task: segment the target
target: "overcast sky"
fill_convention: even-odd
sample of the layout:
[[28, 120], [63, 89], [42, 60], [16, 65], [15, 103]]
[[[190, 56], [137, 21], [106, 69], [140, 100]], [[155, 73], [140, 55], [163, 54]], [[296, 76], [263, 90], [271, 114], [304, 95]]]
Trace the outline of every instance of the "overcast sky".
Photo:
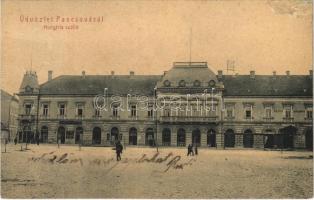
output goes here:
[[[128, 74], [131, 69], [137, 74], [161, 74], [172, 67], [172, 63], [176, 61], [188, 61], [191, 47], [192, 61], [207, 61], [211, 69], [215, 72], [220, 69], [226, 70], [226, 60], [234, 60], [237, 74], [248, 74], [250, 70], [255, 70], [257, 74], [271, 74], [274, 69], [279, 74], [284, 74], [286, 70], [290, 70], [292, 74], [307, 74], [312, 64], [312, 5], [311, 1], [209, 1], [71, 1], [45, 1], [2, 1], [2, 18], [3, 22], [2, 43], [2, 50], [1, 87], [11, 93], [17, 92], [25, 71], [31, 68], [37, 72], [40, 84], [47, 81], [47, 71], [52, 69], [54, 77], [64, 74], [81, 74], [82, 69], [88, 74], [109, 74], [112, 69], [117, 74]], [[103, 16], [103, 23], [24, 23], [20, 22], [20, 15], [32, 17], [68, 17]], [[44, 30], [43, 25], [67, 25], [75, 24], [79, 26], [79, 30]]]

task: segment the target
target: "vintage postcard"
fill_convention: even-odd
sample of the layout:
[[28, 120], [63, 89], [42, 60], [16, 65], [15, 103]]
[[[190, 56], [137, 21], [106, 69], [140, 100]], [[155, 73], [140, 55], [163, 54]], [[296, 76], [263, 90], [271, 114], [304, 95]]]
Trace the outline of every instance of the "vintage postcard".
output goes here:
[[313, 7], [313, 2], [309, 0], [159, 0], [152, 1], [139, 0], [1, 0], [1, 198], [33, 198], [170, 199], [256, 199], [313, 198]]

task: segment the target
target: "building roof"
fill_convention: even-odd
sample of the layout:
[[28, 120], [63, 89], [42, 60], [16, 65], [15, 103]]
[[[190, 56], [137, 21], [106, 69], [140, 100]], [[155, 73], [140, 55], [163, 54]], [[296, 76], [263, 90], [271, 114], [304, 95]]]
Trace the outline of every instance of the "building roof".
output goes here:
[[39, 87], [38, 80], [36, 72], [30, 71], [29, 71], [24, 74], [22, 82], [20, 86], [20, 92], [25, 92], [26, 87], [29, 87], [34, 90], [37, 91]]
[[108, 94], [119, 95], [134, 94], [145, 95], [149, 96], [154, 94], [154, 88], [157, 82], [161, 77], [160, 75], [89, 75], [81, 76], [67, 75], [63, 75], [45, 83], [40, 86], [40, 94], [49, 94], [72, 95], [92, 95], [103, 94], [105, 88], [108, 88]]
[[[160, 75], [85, 75], [85, 77], [79, 75], [62, 75], [52, 80], [40, 85], [40, 94], [49, 95], [92, 95], [103, 94], [105, 88], [108, 88], [108, 94], [113, 95], [119, 95], [134, 94], [150, 96], [154, 94], [154, 89], [157, 83], [159, 83], [166, 78]], [[238, 75], [234, 76], [230, 75], [223, 75], [221, 80], [224, 86], [224, 96], [228, 97], [237, 96], [299, 96], [312, 97], [313, 93], [312, 81], [312, 77], [308, 75], [279, 75], [275, 76], [271, 75], [255, 75], [253, 79], [248, 75]]]
[[160, 87], [164, 87], [164, 81], [169, 81], [172, 87], [176, 87], [179, 86], [179, 82], [183, 80], [186, 84], [188, 86], [193, 86], [194, 81], [199, 81], [201, 84], [201, 86], [208, 86], [209, 80], [213, 80], [218, 83], [215, 73], [211, 70], [208, 67], [206, 62], [175, 62], [173, 67], [168, 71], [165, 74], [162, 79], [158, 84], [157, 86]]
[[252, 78], [248, 75], [238, 75], [234, 76], [230, 75], [224, 75], [222, 79], [225, 88], [224, 93], [225, 96], [302, 96], [311, 97], [313, 94], [312, 77], [308, 75], [275, 75], [277, 76], [269, 75], [256, 75]]

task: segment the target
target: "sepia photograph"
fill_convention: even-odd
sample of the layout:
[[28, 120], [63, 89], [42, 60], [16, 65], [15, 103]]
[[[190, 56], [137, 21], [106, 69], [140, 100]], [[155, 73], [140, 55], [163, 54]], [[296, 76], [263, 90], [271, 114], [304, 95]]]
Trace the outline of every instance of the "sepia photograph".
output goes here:
[[306, 199], [313, 198], [313, 0], [133, 0], [1, 0], [1, 198], [6, 199], [212, 199]]

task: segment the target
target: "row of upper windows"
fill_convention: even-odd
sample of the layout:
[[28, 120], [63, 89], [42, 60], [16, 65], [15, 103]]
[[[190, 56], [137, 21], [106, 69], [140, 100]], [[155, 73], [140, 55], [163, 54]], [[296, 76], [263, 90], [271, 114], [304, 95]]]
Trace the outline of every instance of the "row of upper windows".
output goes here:
[[[293, 118], [293, 108], [291, 107], [285, 107], [283, 110], [283, 114], [285, 119], [289, 119]], [[253, 117], [253, 106], [244, 108], [245, 118], [250, 119], [254, 118]], [[265, 107], [265, 117], [266, 119], [270, 119], [273, 118], [273, 111], [272, 107]], [[228, 107], [230, 108], [226, 108], [226, 117], [228, 118], [232, 118], [235, 116], [233, 107]], [[313, 111], [312, 107], [308, 107], [305, 111], [305, 118], [308, 119], [312, 119]]]
[[[201, 86], [201, 82], [199, 80], [195, 80], [193, 83], [194, 88], [195, 87], [199, 87]], [[179, 87], [185, 87], [186, 85], [186, 81], [184, 80], [180, 80], [178, 84]], [[171, 82], [169, 80], [165, 80], [163, 83], [165, 87], [169, 87], [171, 86]], [[214, 87], [216, 83], [214, 80], [210, 80], [208, 83], [209, 88], [210, 87]]]
[[[292, 106], [288, 107], [284, 107], [283, 114], [284, 112], [284, 118], [289, 119], [293, 117], [293, 110]], [[250, 119], [248, 118], [253, 118], [253, 106], [249, 106], [244, 108], [245, 118]], [[58, 116], [62, 116], [66, 115], [66, 104], [59, 104], [58, 109]], [[84, 110], [84, 105], [80, 104], [77, 104], [76, 109], [76, 115], [82, 118]], [[234, 107], [226, 107], [226, 117], [229, 118], [233, 118], [235, 115]], [[269, 107], [265, 107], [265, 118], [269, 118], [268, 119], [272, 118], [273, 109], [270, 105]], [[42, 115], [44, 116], [48, 116], [49, 114], [49, 105], [47, 104], [42, 104]], [[308, 107], [305, 111], [306, 115], [305, 117], [308, 119], [312, 119], [312, 115], [313, 111], [312, 107]], [[119, 106], [115, 105], [111, 110], [112, 114], [112, 116], [116, 117], [119, 116]], [[136, 105], [131, 105], [130, 113], [132, 117], [138, 116], [137, 115], [137, 109]], [[31, 114], [32, 104], [25, 104], [25, 114]], [[165, 108], [163, 111], [163, 116], [169, 116], [173, 114], [170, 108]], [[152, 117], [153, 115], [153, 108], [152, 106], [148, 108], [147, 113], [148, 117]], [[180, 115], [187, 115], [188, 111], [189, 110], [181, 110], [179, 111], [174, 113]], [[203, 113], [198, 110], [192, 109], [192, 115], [198, 115]], [[98, 117], [100, 116], [101, 112], [99, 109], [95, 109], [95, 116]], [[214, 110], [210, 110], [210, 112], [218, 110], [214, 106]], [[205, 113], [209, 113], [206, 111], [202, 112]]]
[[[58, 115], [61, 116], [65, 116], [66, 114], [66, 104], [59, 104], [58, 107]], [[81, 104], [77, 104], [76, 109], [76, 115], [79, 117], [83, 117], [84, 110], [84, 106]], [[47, 104], [42, 104], [42, 111], [41, 115], [44, 116], [48, 116], [49, 114], [49, 105]], [[112, 112], [112, 116], [116, 117], [119, 116], [119, 108], [116, 104], [111, 110]], [[132, 117], [138, 116], [137, 115], [137, 109], [136, 105], [131, 105], [130, 113]], [[25, 104], [25, 114], [27, 115], [31, 114], [32, 104]], [[147, 113], [148, 117], [152, 117], [153, 115], [153, 107], [149, 107]], [[95, 109], [94, 113], [96, 117], [99, 117], [101, 113], [102, 112], [98, 109]]]

